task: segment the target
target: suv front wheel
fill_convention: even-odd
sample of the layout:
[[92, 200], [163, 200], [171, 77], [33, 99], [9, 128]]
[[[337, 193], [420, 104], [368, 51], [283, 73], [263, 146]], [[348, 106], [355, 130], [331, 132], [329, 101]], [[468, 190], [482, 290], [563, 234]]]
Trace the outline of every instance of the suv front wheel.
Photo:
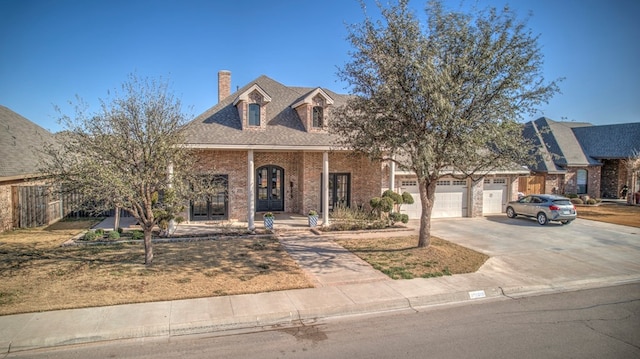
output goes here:
[[517, 215], [515, 211], [512, 207], [507, 207], [506, 212], [507, 216], [510, 218], [515, 218]]

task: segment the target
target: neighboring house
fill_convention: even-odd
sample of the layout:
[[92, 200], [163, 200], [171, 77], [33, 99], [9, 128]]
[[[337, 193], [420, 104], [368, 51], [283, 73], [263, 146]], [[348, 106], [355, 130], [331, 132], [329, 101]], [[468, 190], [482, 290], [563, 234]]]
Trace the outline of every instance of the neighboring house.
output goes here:
[[48, 191], [43, 180], [44, 176], [38, 172], [38, 158], [36, 150], [53, 141], [54, 137], [50, 132], [25, 118], [6, 107], [0, 105], [0, 231], [29, 226], [47, 224], [54, 220], [59, 219], [59, 211], [54, 207], [53, 212], [48, 209], [51, 202], [48, 197]]
[[[231, 94], [231, 73], [221, 70], [218, 74], [218, 104], [197, 117], [186, 126], [186, 142], [209, 172], [215, 172], [214, 178], [207, 179], [222, 184], [224, 188], [218, 195], [204, 197], [191, 203], [187, 218], [189, 222], [219, 220], [248, 221], [251, 228], [257, 213], [270, 211], [305, 214], [313, 208], [321, 212], [324, 220], [328, 219], [328, 212], [337, 206], [368, 207], [369, 200], [389, 188], [412, 193], [417, 203], [401, 207], [412, 218], [420, 218], [420, 205], [416, 178], [409, 173], [397, 172], [390, 163], [373, 162], [346, 149], [336, 147], [334, 137], [328, 131], [332, 118], [332, 109], [345, 103], [348, 97], [323, 88], [296, 87], [286, 86], [263, 75]], [[519, 168], [511, 171], [496, 172], [479, 183], [473, 184], [469, 180], [445, 179], [439, 182], [433, 217], [463, 217], [502, 212], [507, 202], [517, 196], [517, 175], [530, 173]]]
[[618, 198], [624, 185], [630, 188], [640, 188], [638, 173], [627, 170], [627, 160], [640, 152], [640, 123], [633, 123], [595, 126], [588, 123], [559, 122], [543, 117], [525, 124], [525, 136], [533, 140], [535, 144], [539, 145], [542, 153], [537, 159], [537, 163], [531, 169], [534, 175], [520, 180], [520, 191], [527, 193], [549, 193], [587, 195], [598, 198]]

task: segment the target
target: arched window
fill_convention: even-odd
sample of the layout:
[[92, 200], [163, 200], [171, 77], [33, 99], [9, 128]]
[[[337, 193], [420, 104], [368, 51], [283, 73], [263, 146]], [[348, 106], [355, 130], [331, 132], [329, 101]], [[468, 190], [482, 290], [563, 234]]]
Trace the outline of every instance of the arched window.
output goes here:
[[251, 126], [260, 126], [260, 112], [261, 108], [260, 104], [255, 103], [251, 103], [250, 105], [249, 103], [249, 109], [248, 124]]
[[587, 182], [588, 174], [587, 170], [582, 169], [578, 169], [576, 173], [577, 194], [586, 194], [587, 192]]
[[322, 127], [324, 126], [323, 119], [323, 107], [319, 106], [314, 106], [313, 109], [313, 122], [312, 126], [315, 127]]

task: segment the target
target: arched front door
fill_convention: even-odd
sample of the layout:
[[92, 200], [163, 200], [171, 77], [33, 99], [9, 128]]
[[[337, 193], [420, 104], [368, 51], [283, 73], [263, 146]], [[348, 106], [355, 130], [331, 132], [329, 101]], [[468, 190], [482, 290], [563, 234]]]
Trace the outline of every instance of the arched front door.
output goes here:
[[284, 188], [283, 184], [284, 174], [284, 169], [277, 166], [270, 165], [257, 168], [256, 181], [256, 212], [275, 211], [284, 211]]

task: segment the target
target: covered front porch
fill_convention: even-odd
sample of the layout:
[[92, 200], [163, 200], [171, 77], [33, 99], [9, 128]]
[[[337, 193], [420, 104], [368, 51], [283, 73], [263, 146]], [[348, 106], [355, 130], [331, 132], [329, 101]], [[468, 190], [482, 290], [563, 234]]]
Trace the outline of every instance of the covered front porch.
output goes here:
[[[179, 236], [200, 235], [208, 233], [215, 233], [230, 229], [247, 229], [249, 224], [245, 221], [231, 221], [221, 220], [219, 221], [195, 222], [178, 224], [174, 235]], [[310, 229], [307, 216], [295, 213], [283, 213], [274, 213], [275, 218], [274, 223], [274, 230], [281, 231], [297, 231]], [[127, 230], [141, 229], [134, 217], [122, 217], [120, 220], [120, 227]], [[114, 230], [114, 225], [115, 217], [108, 217], [93, 227], [95, 229]], [[255, 229], [260, 230], [265, 229], [262, 219], [263, 213], [257, 212], [254, 224]], [[322, 221], [318, 219], [318, 226], [322, 226]]]
[[200, 149], [193, 153], [198, 156], [204, 173], [211, 175], [211, 181], [218, 181], [222, 188], [218, 194], [206, 196], [192, 201], [188, 210], [183, 216], [189, 224], [226, 222], [245, 224], [247, 229], [252, 230], [263, 226], [262, 214], [266, 212], [277, 213], [276, 222], [290, 221], [292, 217], [283, 214], [292, 214], [304, 222], [309, 211], [313, 210], [319, 213], [319, 224], [326, 225], [330, 222], [329, 214], [335, 206], [362, 206], [367, 204], [371, 198], [380, 195], [382, 182], [386, 182], [380, 164], [373, 162], [362, 156], [356, 157], [344, 151], [331, 151], [327, 148], [309, 147], [303, 150], [291, 148], [218, 149]]

